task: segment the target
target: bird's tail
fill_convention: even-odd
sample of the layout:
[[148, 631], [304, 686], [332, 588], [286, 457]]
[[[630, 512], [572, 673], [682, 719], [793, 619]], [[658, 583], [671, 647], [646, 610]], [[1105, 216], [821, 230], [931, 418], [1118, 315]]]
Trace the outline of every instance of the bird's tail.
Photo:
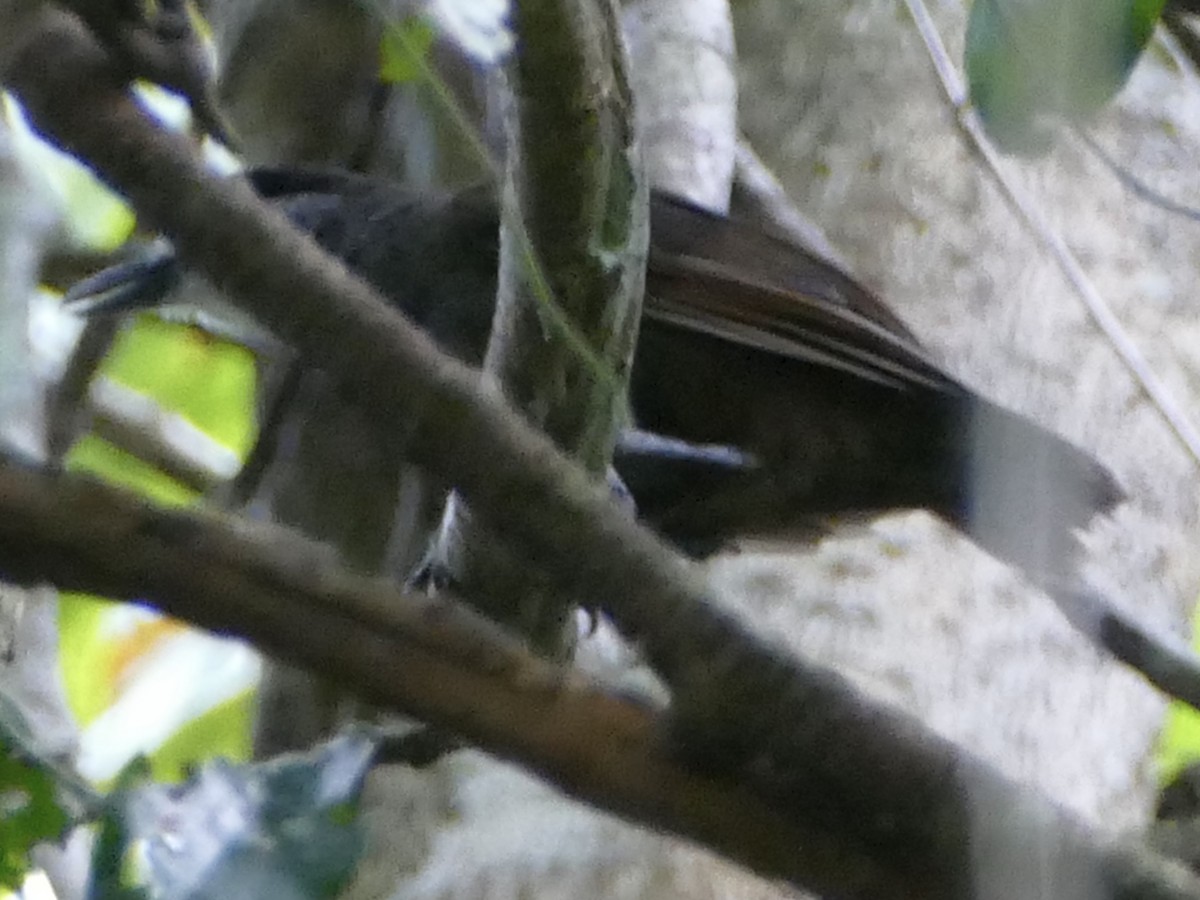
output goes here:
[[1143, 675], [1148, 681], [1170, 695], [1200, 710], [1200, 657], [1172, 636], [1151, 631], [1103, 592], [1088, 584], [1079, 569], [1077, 533], [1121, 502], [1125, 496], [1111, 474], [1089, 454], [1024, 417], [983, 401], [967, 417], [970, 439], [961, 504], [944, 515], [993, 555], [1015, 565], [1052, 598], [1066, 619], [1097, 646]]
[[1086, 452], [1025, 417], [975, 397], [955, 425], [966, 432], [955, 442], [963, 454], [960, 479], [943, 515], [994, 556], [1018, 567], [1033, 581], [1050, 592], [1075, 575], [1077, 550], [1076, 532], [1087, 527], [1095, 516], [1110, 512], [1125, 496], [1109, 471]]

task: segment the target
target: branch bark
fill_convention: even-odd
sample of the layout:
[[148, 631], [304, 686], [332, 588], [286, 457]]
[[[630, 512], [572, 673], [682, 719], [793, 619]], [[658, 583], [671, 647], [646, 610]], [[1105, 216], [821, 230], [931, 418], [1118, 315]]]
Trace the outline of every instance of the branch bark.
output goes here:
[[[628, 376], [640, 318], [648, 238], [648, 192], [636, 136], [633, 105], [615, 10], [610, 0], [521, 0], [513, 10], [520, 51], [509, 66], [508, 149], [501, 232], [498, 302], [483, 368], [524, 416], [594, 475], [602, 474], [609, 462], [616, 433], [624, 421]], [[435, 564], [449, 571], [457, 588], [491, 618], [516, 628], [546, 652], [560, 654], [570, 646], [571, 606], [557, 590], [544, 584], [485, 524], [472, 520], [455, 494], [448, 505], [434, 553]]]
[[[367, 700], [437, 724], [501, 756], [524, 764], [572, 795], [637, 821], [712, 845], [752, 868], [800, 883], [837, 883], [841, 872], [876, 868], [865, 856], [846, 854], [834, 840], [789, 821], [746, 787], [688, 770], [667, 744], [660, 709], [610, 695], [569, 670], [539, 660], [489, 622], [446, 596], [433, 600], [400, 591], [386, 579], [361, 576], [335, 566], [330, 551], [282, 529], [188, 511], [156, 509], [112, 487], [71, 476], [56, 478], [0, 462], [0, 574], [21, 583], [52, 581], [64, 589], [84, 589], [127, 600], [150, 598], [165, 612], [217, 632], [244, 638], [283, 660], [321, 672]], [[797, 858], [798, 845], [813, 850]]]
[[[157, 509], [115, 488], [72, 476], [56, 477], [0, 461], [0, 574], [21, 584], [45, 582], [129, 600], [150, 598], [165, 612], [221, 633], [245, 638], [287, 662], [322, 672], [369, 701], [422, 718], [533, 770], [569, 794], [637, 822], [702, 843], [755, 870], [831, 897], [1018, 896], [1030, 855], [1078, 880], [1076, 896], [1195, 898], [1200, 887], [1174, 867], [1134, 846], [1091, 847], [1084, 831], [982, 769], [945, 773], [975, 798], [976, 868], [960, 870], [961, 883], [928, 883], [886, 859], [871, 844], [848, 841], [813, 818], [813, 808], [837, 799], [825, 791], [802, 797], [779, 795], [770, 771], [747, 772], [737, 781], [690, 765], [668, 738], [669, 723], [659, 708], [608, 694], [582, 677], [532, 656], [495, 626], [446, 597], [435, 600], [404, 593], [385, 579], [357, 575], [334, 565], [332, 552], [282, 529], [193, 511]], [[960, 823], [937, 820], [937, 830], [957, 834]], [[896, 819], [893, 826], [903, 832], [915, 822]]]

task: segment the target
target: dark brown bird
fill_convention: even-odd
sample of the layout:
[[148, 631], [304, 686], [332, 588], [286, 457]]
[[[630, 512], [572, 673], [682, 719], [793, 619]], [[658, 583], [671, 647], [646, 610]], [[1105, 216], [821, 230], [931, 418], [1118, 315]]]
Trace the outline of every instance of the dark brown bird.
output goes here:
[[[1121, 492], [1107, 471], [1087, 454], [1028, 419], [994, 405], [939, 368], [901, 321], [871, 293], [827, 262], [755, 225], [721, 217], [657, 193], [651, 202], [651, 240], [643, 323], [633, 368], [630, 402], [639, 428], [691, 444], [730, 448], [738, 454], [711, 466], [678, 462], [674, 454], [635, 453], [623, 472], [643, 519], [686, 549], [708, 551], [737, 538], [786, 536], [810, 531], [828, 517], [855, 517], [904, 508], [927, 508], [964, 531], [985, 549], [1038, 578], [1070, 571], [1074, 531], [1121, 500]], [[415, 194], [393, 183], [343, 172], [265, 168], [248, 174], [260, 194], [281, 204], [294, 223], [372, 284], [449, 352], [475, 365], [482, 361], [493, 314], [499, 226], [494, 192], [484, 187], [453, 194]], [[181, 271], [170, 250], [86, 280], [69, 292], [68, 305], [82, 312], [159, 305], [181, 278]], [[221, 306], [216, 315], [246, 317]]]
[[[1071, 572], [1075, 531], [1118, 502], [1122, 494], [1107, 471], [1090, 456], [1035, 423], [989, 402], [937, 366], [902, 322], [876, 297], [836, 268], [760, 227], [715, 215], [658, 193], [651, 203], [651, 241], [643, 324], [633, 367], [631, 405], [640, 428], [687, 442], [733, 448], [749, 457], [742, 466], [716, 466], [681, 482], [671, 457], [620, 467], [645, 522], [692, 551], [711, 549], [743, 536], [774, 537], [812, 530], [822, 519], [925, 507], [960, 528], [987, 550], [1043, 581]], [[449, 351], [474, 364], [481, 361], [492, 321], [499, 216], [492, 191], [480, 188], [453, 195], [416, 195], [388, 182], [337, 172], [260, 169], [249, 175], [260, 193], [281, 203], [296, 223], [383, 293]]]
[[[904, 508], [926, 508], [958, 528], [991, 554], [1016, 566], [1054, 597], [1075, 625], [1172, 693], [1200, 702], [1200, 680], [1185, 658], [1164, 648], [1076, 581], [1076, 531], [1123, 499], [1108, 471], [1088, 454], [1029, 419], [984, 399], [934, 363], [907, 327], [875, 296], [837, 268], [759, 226], [709, 213], [659, 193], [651, 201], [651, 241], [643, 321], [632, 373], [631, 404], [638, 427], [681, 444], [648, 445], [632, 432], [621, 441], [614, 463], [645, 522], [692, 555], [704, 555], [740, 538], [809, 535], [830, 518], [858, 517]], [[484, 187], [453, 194], [418, 194], [386, 181], [347, 173], [266, 168], [247, 174], [259, 193], [281, 205], [294, 223], [379, 290], [449, 352], [478, 365], [485, 351], [494, 305], [499, 219], [494, 193]], [[82, 312], [154, 306], [180, 281], [180, 268], [169, 251], [98, 275], [72, 289], [67, 301]]]

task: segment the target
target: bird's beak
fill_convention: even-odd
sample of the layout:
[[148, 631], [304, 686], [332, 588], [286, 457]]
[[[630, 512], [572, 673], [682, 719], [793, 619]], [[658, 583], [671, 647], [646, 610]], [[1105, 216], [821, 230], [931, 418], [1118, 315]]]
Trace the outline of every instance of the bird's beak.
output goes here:
[[105, 269], [71, 287], [64, 296], [63, 305], [66, 310], [82, 317], [113, 315], [152, 309], [160, 305], [180, 280], [181, 273], [179, 265], [169, 245], [159, 242], [141, 251], [138, 257]]

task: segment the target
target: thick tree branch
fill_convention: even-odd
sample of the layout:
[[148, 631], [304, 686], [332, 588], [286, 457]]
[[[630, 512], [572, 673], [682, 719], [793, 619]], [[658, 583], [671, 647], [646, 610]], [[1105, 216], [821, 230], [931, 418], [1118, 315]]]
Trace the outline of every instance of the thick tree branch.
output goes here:
[[[469, 369], [444, 357], [413, 327], [388, 312], [381, 299], [260, 203], [244, 183], [209, 178], [184, 140], [160, 134], [123, 91], [101, 51], [76, 21], [44, 9], [24, 45], [0, 57], [12, 61], [4, 73], [42, 132], [92, 164], [104, 179], [129, 196], [145, 222], [171, 237], [182, 257], [348, 389], [381, 419], [407, 429], [412, 457], [458, 486], [475, 511], [512, 538], [564, 593], [585, 598], [607, 610], [623, 633], [637, 643], [675, 692], [669, 728], [658, 734], [674, 752], [707, 766], [714, 783], [744, 782], [772, 815], [744, 808], [745, 842], [762, 855], [759, 871], [787, 876], [830, 897], [902, 897], [1022, 896], [1032, 892], [1023, 875], [1074, 883], [1081, 896], [1200, 897], [1200, 885], [1136, 849], [1103, 846], [1087, 828], [908, 718], [864, 699], [835, 674], [765, 649], [713, 605], [699, 575], [616, 509], [584, 474], [521, 421]], [[61, 546], [30, 561], [31, 522], [3, 514], [0, 568], [27, 578], [72, 579], [84, 566]], [[183, 527], [173, 570], [162, 587], [208, 607], [203, 620], [216, 626], [223, 591], [190, 594], [196, 549], [190, 524]], [[134, 565], [127, 546], [139, 536], [94, 504], [55, 519], [54, 530], [70, 536], [92, 517], [124, 536], [88, 565]], [[396, 658], [365, 630], [353, 648], [380, 667]], [[664, 810], [632, 796], [624, 813], [664, 827]], [[284, 621], [267, 646], [275, 652], [307, 639]], [[163, 534], [152, 534], [152, 561], [170, 556]], [[16, 479], [0, 484], [0, 503], [20, 496]], [[540, 757], [524, 761], [549, 777]], [[580, 776], [585, 785], [599, 774], [591, 768]], [[517, 754], [497, 740], [496, 752]], [[843, 871], [836, 860], [857, 860]]]
[[[434, 600], [403, 593], [386, 579], [362, 577], [335, 566], [330, 551], [282, 529], [191, 511], [157, 509], [118, 489], [73, 476], [57, 478], [0, 460], [0, 575], [23, 584], [52, 581], [64, 589], [97, 590], [116, 598], [152, 600], [163, 611], [220, 633], [245, 638], [286, 661], [325, 673], [361, 697], [447, 728], [495, 754], [532, 769], [571, 795], [631, 819], [705, 844], [754, 870], [833, 897], [910, 897], [927, 889], [906, 872], [887, 868], [871, 849], [808, 825], [809, 806], [831, 800], [816, 793], [799, 801], [771, 793], [771, 773], [748, 773], [740, 784], [689, 767], [667, 741], [661, 710], [605, 693], [582, 677], [533, 657], [490, 623], [445, 598]], [[1087, 896], [1198, 897], [1200, 893], [1182, 874], [1134, 847], [1107, 851], [1104, 869], [1083, 868], [1088, 884], [1121, 889]], [[1025, 798], [1028, 809], [979, 804], [988, 850], [1047, 852], [1041, 843], [1052, 836], [1073, 866], [1080, 863], [1070, 827], [1040, 833], [1037, 800]], [[991, 778], [969, 786], [984, 795], [1008, 787]], [[930, 896], [970, 896], [970, 882], [949, 893], [943, 886]], [[997, 876], [1011, 860], [1001, 858], [984, 867]]]
[[115, 598], [152, 600], [163, 611], [220, 633], [245, 638], [285, 661], [317, 670], [364, 698], [450, 730], [496, 754], [528, 766], [574, 796], [640, 822], [698, 840], [755, 869], [802, 884], [837, 884], [844, 873], [859, 870], [884, 878], [864, 855], [848, 854], [834, 841], [788, 820], [746, 787], [693, 773], [672, 756], [660, 712], [647, 705], [609, 695], [572, 672], [537, 659], [487, 621], [446, 598], [434, 600], [402, 592], [386, 579], [361, 577], [335, 566], [330, 551], [283, 529], [195, 512], [154, 508], [117, 489], [76, 477], [55, 478], [0, 461], [0, 576], [23, 583], [53, 582], [65, 589], [95, 590]]
[[[628, 375], [640, 318], [648, 237], [648, 193], [635, 132], [633, 104], [612, 0], [521, 0], [513, 10], [520, 51], [509, 66], [508, 142], [496, 315], [484, 363], [485, 377], [494, 377], [514, 405], [568, 454], [597, 476], [608, 465], [617, 431], [624, 422]], [[558, 591], [541, 586], [536, 574], [482, 523], [472, 520], [455, 498], [449, 503], [435, 553], [471, 603], [480, 602], [488, 616], [518, 629], [549, 653], [561, 651], [571, 611]]]
[[[648, 193], [635, 132], [633, 103], [612, 0], [522, 0], [515, 6], [515, 22], [521, 47], [509, 72], [513, 97], [508, 156], [510, 195], [502, 218], [499, 307], [483, 370], [497, 376], [513, 402], [588, 470], [598, 474], [607, 466], [623, 410], [629, 365], [636, 341], [648, 240]], [[554, 302], [595, 358], [583, 359], [563, 340], [547, 341], [547, 304]], [[531, 270], [532, 251], [554, 296], [545, 297]]]

